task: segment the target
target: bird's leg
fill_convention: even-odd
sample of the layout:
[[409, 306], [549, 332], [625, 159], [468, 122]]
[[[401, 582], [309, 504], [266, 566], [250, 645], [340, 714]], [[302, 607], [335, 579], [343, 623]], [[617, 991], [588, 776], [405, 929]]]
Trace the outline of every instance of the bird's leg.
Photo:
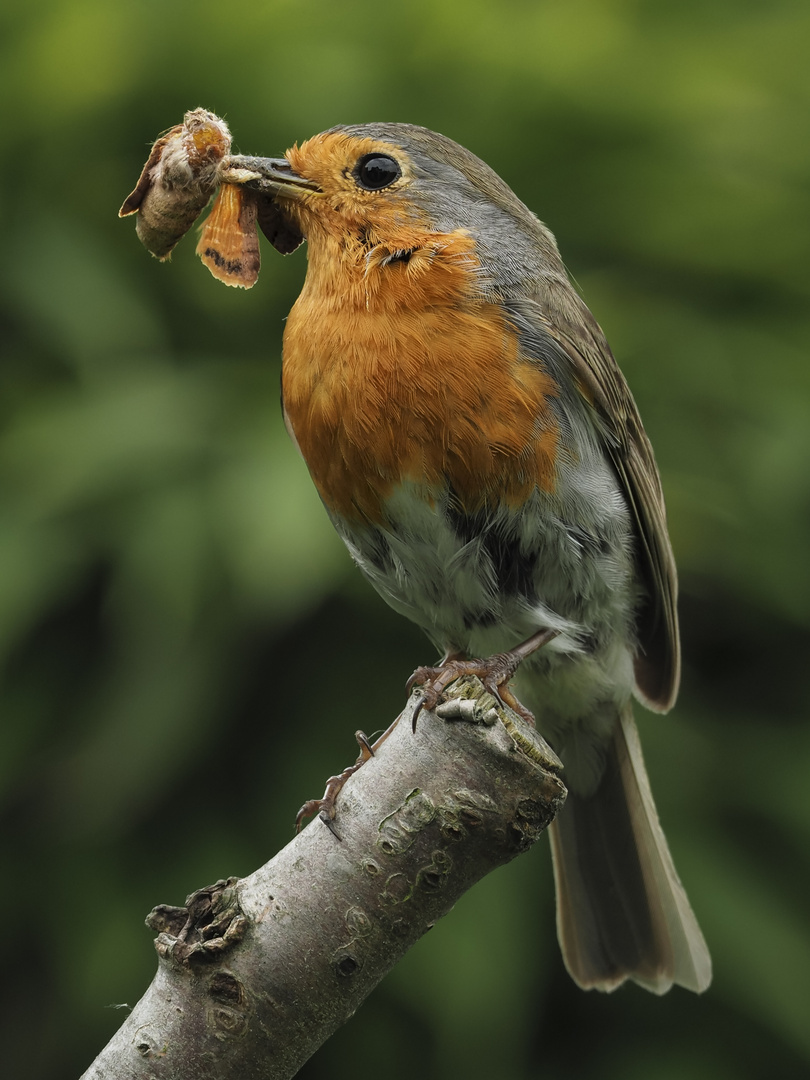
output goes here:
[[388, 728], [371, 744], [365, 734], [360, 730], [354, 734], [360, 748], [360, 753], [355, 763], [336, 775], [329, 778], [322, 798], [309, 800], [300, 808], [295, 820], [296, 833], [300, 830], [304, 819], [317, 813], [320, 819], [330, 830], [338, 840], [342, 840], [333, 823], [336, 815], [336, 801], [338, 795], [349, 778], [373, 756], [375, 752], [392, 732], [401, 718], [399, 715]]
[[[407, 683], [408, 692], [416, 685], [422, 686], [422, 696], [414, 711], [413, 726], [415, 731], [417, 718], [423, 707], [431, 710], [438, 704], [446, 687], [464, 675], [476, 675], [496, 700], [512, 709], [534, 727], [534, 717], [510, 691], [507, 684], [523, 660], [555, 637], [559, 631], [551, 630], [540, 630], [511, 650], [482, 659], [465, 659], [458, 653], [448, 653], [437, 667], [418, 667]], [[297, 833], [305, 818], [316, 814], [338, 840], [342, 839], [334, 825], [337, 797], [348, 779], [372, 757], [400, 721], [401, 715], [371, 744], [363, 732], [357, 731], [355, 736], [360, 747], [360, 753], [355, 763], [328, 779], [323, 797], [307, 801], [298, 812], [295, 824]]]
[[446, 687], [463, 675], [477, 676], [496, 700], [518, 713], [525, 721], [534, 726], [534, 718], [530, 711], [523, 706], [509, 689], [507, 684], [523, 660], [557, 636], [558, 630], [543, 629], [535, 633], [512, 649], [483, 659], [465, 659], [455, 654], [448, 656], [437, 667], [418, 667], [409, 679], [406, 687], [409, 692], [416, 685], [422, 686], [422, 697], [414, 712], [412, 722], [415, 729], [419, 712], [423, 709], [432, 710], [438, 704]]

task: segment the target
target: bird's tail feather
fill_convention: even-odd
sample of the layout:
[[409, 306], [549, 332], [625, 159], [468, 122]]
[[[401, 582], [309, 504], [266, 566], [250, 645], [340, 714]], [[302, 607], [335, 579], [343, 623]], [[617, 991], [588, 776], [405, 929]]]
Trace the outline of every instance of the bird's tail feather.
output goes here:
[[711, 959], [703, 936], [678, 876], [655, 808], [630, 703], [616, 725], [602, 780], [592, 797], [583, 798], [571, 793], [550, 831], [557, 893], [557, 931], [568, 971], [580, 987], [611, 991], [630, 978], [654, 993], [663, 994], [675, 983], [697, 992], [705, 991], [711, 980]]

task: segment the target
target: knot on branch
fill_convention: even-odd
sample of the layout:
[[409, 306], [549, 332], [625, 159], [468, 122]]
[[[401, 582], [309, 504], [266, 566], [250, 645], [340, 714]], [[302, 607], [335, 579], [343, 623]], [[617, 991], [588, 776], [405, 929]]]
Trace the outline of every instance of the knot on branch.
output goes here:
[[566, 795], [566, 790], [557, 778], [552, 778], [547, 786], [546, 797], [544, 801], [528, 798], [522, 799], [517, 805], [510, 826], [512, 839], [519, 851], [527, 850], [532, 846], [562, 808]]
[[238, 942], [244, 935], [247, 925], [247, 918], [241, 911], [236, 886], [239, 879], [232, 877], [196, 891], [188, 896], [184, 907], [157, 905], [147, 917], [146, 925], [159, 933], [154, 945], [161, 959], [188, 966], [195, 961], [215, 959]]

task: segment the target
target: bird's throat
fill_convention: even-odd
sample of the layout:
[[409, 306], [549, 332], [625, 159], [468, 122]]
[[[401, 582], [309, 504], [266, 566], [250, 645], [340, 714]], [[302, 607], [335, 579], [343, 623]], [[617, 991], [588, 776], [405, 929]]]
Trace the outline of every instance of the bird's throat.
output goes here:
[[385, 245], [358, 235], [355, 243], [310, 235], [309, 269], [305, 286], [288, 319], [284, 337], [283, 395], [286, 417], [325, 504], [335, 515], [384, 524], [386, 499], [404, 482], [417, 486], [430, 501], [449, 489], [463, 510], [472, 514], [483, 508], [490, 493], [518, 505], [536, 487], [553, 488], [557, 428], [549, 403], [557, 388], [539, 363], [521, 358], [517, 335], [497, 305], [480, 297], [472, 238], [460, 231], [454, 234], [431, 234], [430, 244], [415, 236]]

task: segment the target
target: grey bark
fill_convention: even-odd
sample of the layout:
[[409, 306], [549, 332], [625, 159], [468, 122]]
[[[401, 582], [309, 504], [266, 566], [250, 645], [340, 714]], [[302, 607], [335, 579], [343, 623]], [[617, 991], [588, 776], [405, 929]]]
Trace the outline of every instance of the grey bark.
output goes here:
[[453, 685], [436, 713], [422, 712], [415, 734], [410, 724], [416, 696], [375, 756], [350, 778], [338, 799], [338, 839], [316, 819], [268, 863], [245, 879], [229, 879], [191, 895], [185, 908], [157, 907], [146, 921], [157, 930], [158, 972], [146, 993], [82, 1080], [284, 1080], [293, 1076], [322, 1043], [351, 1016], [374, 987], [414, 943], [481, 877], [530, 847], [559, 810], [565, 796], [556, 757], [539, 736], [511, 712], [497, 708], [476, 679]]

